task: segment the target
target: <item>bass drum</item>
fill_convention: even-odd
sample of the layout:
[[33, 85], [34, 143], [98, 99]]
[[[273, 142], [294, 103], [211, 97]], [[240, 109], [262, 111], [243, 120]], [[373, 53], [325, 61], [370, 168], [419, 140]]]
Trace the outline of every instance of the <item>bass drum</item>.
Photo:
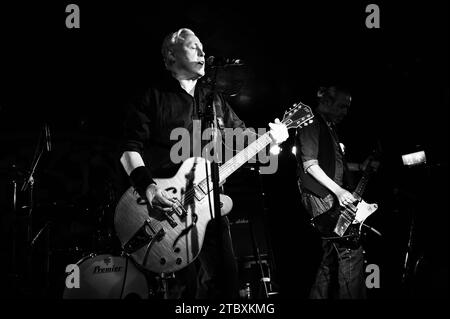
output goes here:
[[116, 256], [104, 254], [100, 255], [91, 254], [78, 262], [75, 268], [66, 278], [66, 285], [62, 299], [149, 299], [149, 293], [148, 283], [146, 277], [142, 272], [138, 270], [134, 263], [129, 257], [123, 256]]

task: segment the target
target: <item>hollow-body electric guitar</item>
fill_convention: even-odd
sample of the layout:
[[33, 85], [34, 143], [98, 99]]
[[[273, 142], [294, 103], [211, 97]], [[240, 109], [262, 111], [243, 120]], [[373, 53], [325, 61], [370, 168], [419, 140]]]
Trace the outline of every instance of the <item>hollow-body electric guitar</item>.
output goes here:
[[[158, 186], [167, 191], [176, 202], [172, 211], [166, 212], [150, 207], [147, 201], [139, 196], [133, 187], [129, 188], [120, 199], [116, 207], [114, 219], [115, 230], [124, 251], [133, 257], [138, 264], [148, 270], [158, 273], [167, 273], [179, 270], [193, 262], [200, 252], [202, 247], [206, 228], [209, 221], [214, 218], [214, 208], [211, 175], [206, 175], [211, 163], [206, 159], [199, 157], [192, 157], [184, 161], [174, 177], [166, 179], [154, 179]], [[271, 143], [272, 139], [268, 131], [220, 167], [219, 168], [219, 185], [223, 184], [226, 178]], [[313, 114], [309, 106], [299, 103], [285, 112], [282, 122], [289, 129], [305, 126], [312, 122]], [[227, 215], [232, 208], [232, 200], [228, 196], [220, 194], [221, 215]]]

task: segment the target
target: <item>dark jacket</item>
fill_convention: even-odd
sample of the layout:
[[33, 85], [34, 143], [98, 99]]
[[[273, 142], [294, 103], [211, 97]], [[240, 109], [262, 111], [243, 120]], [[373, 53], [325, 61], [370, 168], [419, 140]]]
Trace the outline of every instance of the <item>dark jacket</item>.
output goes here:
[[[303, 164], [306, 160], [316, 159], [319, 165], [329, 178], [334, 179], [336, 168], [336, 155], [335, 142], [331, 130], [323, 118], [320, 114], [316, 114], [313, 124], [297, 130], [295, 141], [297, 149], [297, 175], [300, 181], [301, 191], [310, 193], [319, 197], [324, 198], [332, 192], [318, 182], [313, 176], [305, 172]], [[343, 161], [344, 173], [343, 179], [346, 180], [347, 175], [345, 170], [346, 164], [343, 154], [341, 153]], [[338, 146], [339, 151], [342, 152]]]

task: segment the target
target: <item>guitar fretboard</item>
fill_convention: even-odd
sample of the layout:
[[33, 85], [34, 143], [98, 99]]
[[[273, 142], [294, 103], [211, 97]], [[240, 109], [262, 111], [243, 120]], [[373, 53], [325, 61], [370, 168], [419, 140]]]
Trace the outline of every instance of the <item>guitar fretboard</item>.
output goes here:
[[268, 131], [247, 147], [241, 151], [235, 156], [229, 160], [223, 165], [219, 169], [220, 182], [222, 182], [228, 177], [232, 174], [240, 167], [271, 143], [272, 139]]
[[[223, 183], [225, 179], [235, 172], [235, 171], [271, 143], [272, 139], [270, 136], [269, 131], [260, 137], [255, 141], [241, 151], [235, 156], [223, 164], [219, 169], [219, 184]], [[205, 179], [198, 184], [198, 185], [202, 190], [207, 191], [207, 180]], [[212, 183], [211, 176], [209, 179], [209, 183]]]
[[363, 175], [354, 192], [358, 197], [362, 197], [363, 194], [368, 183], [370, 175], [370, 171], [367, 167], [366, 169], [363, 174]]

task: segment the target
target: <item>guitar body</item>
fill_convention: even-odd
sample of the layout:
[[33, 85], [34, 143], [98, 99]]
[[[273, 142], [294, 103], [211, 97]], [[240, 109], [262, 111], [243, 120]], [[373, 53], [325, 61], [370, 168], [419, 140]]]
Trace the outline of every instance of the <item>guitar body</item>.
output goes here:
[[[342, 237], [352, 237], [357, 238], [352, 241], [359, 241], [361, 231], [361, 227], [364, 223], [366, 219], [378, 209], [378, 204], [369, 204], [362, 199], [362, 196], [369, 180], [370, 176], [374, 170], [373, 169], [369, 162], [368, 162], [360, 180], [352, 195], [357, 200], [353, 204], [346, 207], [341, 207], [336, 197], [334, 197], [334, 202], [330, 204], [319, 198], [317, 199], [323, 203], [324, 212], [316, 216], [312, 219], [312, 223], [321, 233], [324, 237], [333, 237], [337, 238]], [[376, 157], [380, 154], [375, 153]], [[349, 227], [353, 225], [357, 227]]]
[[[341, 237], [349, 234], [346, 234], [348, 227], [352, 224], [361, 224], [372, 214], [378, 209], [378, 204], [369, 204], [363, 200], [361, 198], [354, 211], [350, 211], [343, 208], [338, 205], [334, 205], [331, 209], [313, 218], [312, 221], [313, 225], [319, 230], [321, 234], [327, 237], [333, 237], [337, 236]], [[354, 216], [353, 219], [349, 219], [343, 218], [343, 215], [349, 215]]]
[[[214, 211], [213, 192], [205, 193], [200, 190], [195, 190], [195, 185], [206, 178], [206, 165], [210, 165], [209, 161], [198, 156], [185, 160], [176, 175], [168, 179], [155, 179], [158, 186], [166, 190], [172, 198], [177, 200], [178, 206], [166, 215], [159, 210], [150, 208], [147, 202], [141, 198], [132, 187], [127, 190], [120, 200], [116, 208], [114, 219], [115, 230], [125, 252], [129, 253], [139, 265], [148, 270], [158, 273], [165, 273], [174, 272], [183, 268], [195, 260], [199, 253], [203, 244], [206, 228], [213, 216], [210, 211]], [[227, 196], [220, 194], [221, 214], [225, 215], [232, 210], [232, 200]]]

